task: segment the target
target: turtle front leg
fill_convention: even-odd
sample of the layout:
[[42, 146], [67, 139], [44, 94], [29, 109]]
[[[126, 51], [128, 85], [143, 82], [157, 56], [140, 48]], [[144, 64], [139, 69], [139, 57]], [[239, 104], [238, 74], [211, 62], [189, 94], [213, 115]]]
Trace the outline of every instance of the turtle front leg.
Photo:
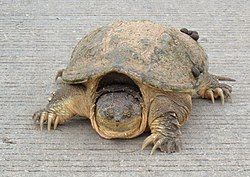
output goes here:
[[86, 102], [83, 100], [86, 100], [84, 88], [83, 86], [67, 85], [63, 84], [61, 88], [55, 92], [49, 100], [49, 102], [45, 108], [38, 111], [33, 114], [33, 119], [39, 121], [41, 130], [43, 129], [43, 126], [46, 121], [47, 123], [47, 129], [50, 130], [52, 125], [55, 130], [58, 125], [58, 124], [62, 124], [76, 115], [79, 115], [86, 116]]
[[148, 123], [152, 134], [143, 141], [142, 149], [143, 149], [150, 144], [154, 144], [152, 149], [151, 152], [152, 155], [158, 148], [164, 152], [171, 153], [180, 151], [181, 147], [181, 133], [180, 128], [184, 123], [187, 119], [190, 113], [192, 104], [191, 100], [191, 96], [189, 94], [175, 93], [169, 93], [165, 95], [157, 96], [152, 103], [150, 108], [149, 117], [149, 121]]
[[224, 83], [220, 83], [219, 81], [234, 81], [236, 80], [226, 77], [219, 76], [213, 75], [209, 75], [201, 84], [199, 88], [198, 93], [202, 98], [209, 99], [214, 103], [214, 100], [220, 98], [221, 100], [222, 105], [224, 105], [225, 99], [229, 99], [231, 96], [232, 88], [231, 86]]
[[150, 154], [152, 155], [158, 148], [162, 151], [164, 152], [171, 153], [180, 151], [181, 147], [181, 136], [180, 125], [177, 118], [175, 113], [173, 112], [167, 112], [166, 114], [161, 117], [159, 117], [152, 122], [150, 126], [151, 132], [152, 134], [145, 139], [143, 143], [142, 148], [143, 149], [149, 145], [150, 144], [154, 144]]

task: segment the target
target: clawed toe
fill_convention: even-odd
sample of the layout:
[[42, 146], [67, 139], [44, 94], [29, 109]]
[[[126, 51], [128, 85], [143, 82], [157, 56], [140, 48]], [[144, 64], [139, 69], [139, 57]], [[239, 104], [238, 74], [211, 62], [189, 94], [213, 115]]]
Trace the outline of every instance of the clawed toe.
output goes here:
[[230, 86], [226, 84], [220, 84], [220, 87], [218, 87], [214, 89], [211, 88], [207, 90], [205, 94], [205, 98], [210, 99], [211, 99], [212, 103], [214, 103], [214, 100], [220, 98], [222, 105], [224, 105], [225, 99], [229, 99], [231, 96], [231, 90], [232, 92], [231, 86]]
[[154, 144], [154, 145], [151, 151], [151, 155], [155, 153], [156, 149], [160, 149], [162, 151], [168, 153], [179, 152], [181, 148], [181, 141], [177, 138], [167, 137], [160, 134], [151, 134], [151, 135], [147, 137], [144, 141], [142, 145], [142, 150], [150, 144]]
[[54, 127], [53, 127], [55, 130], [59, 122], [59, 118], [55, 113], [49, 112], [45, 110], [41, 110], [36, 112], [35, 112], [33, 116], [33, 119], [39, 122], [40, 126], [40, 129], [43, 130], [43, 126], [47, 121], [47, 128], [49, 132], [51, 130], [51, 126], [53, 123]]
[[158, 136], [155, 134], [151, 134], [151, 135], [147, 137], [144, 141], [142, 145], [142, 149], [141, 147], [142, 150], [150, 144], [152, 144], [156, 138]]
[[220, 99], [223, 106], [225, 101], [226, 100], [231, 98], [232, 87], [230, 85], [223, 83], [218, 82], [221, 81], [235, 81], [234, 79], [227, 77], [212, 75], [211, 75], [207, 77], [208, 85], [202, 85], [200, 89], [198, 94], [201, 95], [202, 98], [210, 99], [212, 102], [213, 104], [215, 99]]
[[214, 90], [214, 94], [215, 98], [220, 98], [221, 100], [221, 104], [224, 105], [224, 101], [225, 99], [223, 91], [221, 88], [217, 88]]

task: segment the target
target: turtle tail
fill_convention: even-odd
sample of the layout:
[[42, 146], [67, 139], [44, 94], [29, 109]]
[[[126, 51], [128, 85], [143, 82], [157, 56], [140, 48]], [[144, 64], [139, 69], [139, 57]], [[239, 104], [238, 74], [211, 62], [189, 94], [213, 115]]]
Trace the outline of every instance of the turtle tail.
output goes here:
[[234, 79], [229, 77], [223, 76], [212, 75], [220, 81], [233, 81], [233, 82], [237, 80]]
[[56, 82], [58, 78], [62, 77], [62, 76], [64, 69], [60, 69], [60, 71], [59, 69], [56, 75], [55, 80]]

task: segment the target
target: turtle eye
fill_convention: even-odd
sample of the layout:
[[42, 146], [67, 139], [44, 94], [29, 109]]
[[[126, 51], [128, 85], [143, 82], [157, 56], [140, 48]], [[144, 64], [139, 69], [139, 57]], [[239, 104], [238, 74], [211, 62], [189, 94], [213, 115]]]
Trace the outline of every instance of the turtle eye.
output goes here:
[[125, 118], [130, 118], [131, 116], [131, 112], [129, 110], [125, 110], [123, 113], [123, 116], [127, 117]]
[[113, 109], [110, 108], [106, 110], [108, 111], [105, 112], [107, 118], [114, 118], [114, 114]]

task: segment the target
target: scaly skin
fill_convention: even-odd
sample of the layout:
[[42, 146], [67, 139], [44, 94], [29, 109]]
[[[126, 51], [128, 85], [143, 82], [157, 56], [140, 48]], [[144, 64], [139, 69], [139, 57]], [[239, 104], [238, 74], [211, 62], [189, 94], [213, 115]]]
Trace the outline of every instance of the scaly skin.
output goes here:
[[41, 130], [43, 129], [44, 122], [47, 122], [47, 128], [50, 132], [52, 124], [53, 125], [55, 130], [59, 123], [60, 124], [61, 124], [69, 120], [76, 115], [84, 116], [88, 116], [89, 112], [88, 103], [83, 86], [75, 86], [77, 85], [72, 86], [67, 84], [68, 85], [62, 85], [62, 87], [54, 93], [53, 94], [46, 107], [46, 108], [40, 110], [34, 113], [33, 118], [35, 120], [39, 121]]
[[[180, 150], [181, 146], [181, 136], [180, 127], [184, 124], [188, 117], [191, 111], [192, 102], [191, 99], [191, 95], [186, 93], [181, 93], [169, 92], [165, 94], [155, 97], [150, 107], [148, 120], [148, 124], [150, 128], [152, 134], [143, 141], [142, 149], [143, 149], [150, 144], [154, 144], [150, 154], [153, 154], [158, 147], [161, 151], [169, 153], [176, 152]], [[214, 99], [221, 99], [221, 103], [224, 104], [224, 99], [229, 99], [232, 91], [231, 86], [219, 82], [219, 80], [226, 81], [234, 81], [234, 79], [218, 76], [212, 75], [208, 75], [201, 83], [198, 88], [198, 94], [203, 98], [207, 99], [211, 99], [214, 104]]]
[[225, 77], [213, 75], [209, 74], [207, 78], [203, 80], [200, 85], [197, 93], [203, 98], [212, 100], [212, 103], [214, 103], [214, 100], [220, 98], [221, 100], [222, 105], [224, 105], [225, 99], [230, 99], [232, 90], [232, 88], [231, 86], [224, 83], [220, 83], [219, 81], [234, 81], [236, 80], [226, 77]]
[[170, 153], [179, 151], [181, 147], [181, 135], [180, 128], [186, 121], [191, 111], [192, 102], [191, 101], [191, 94], [181, 93], [168, 92], [167, 94], [161, 95], [155, 97], [150, 107], [148, 120], [148, 124], [150, 128], [152, 134], [143, 141], [142, 149], [143, 149], [150, 144], [154, 144], [150, 154], [153, 154], [157, 148], [164, 152]]
[[[144, 88], [145, 90], [149, 90], [149, 98], [151, 102], [148, 112], [148, 125], [152, 134], [148, 137], [147, 137], [143, 143], [142, 148], [143, 149], [150, 144], [154, 144], [150, 154], [152, 154], [159, 148], [161, 151], [169, 153], [180, 151], [181, 145], [181, 133], [180, 128], [186, 121], [191, 111], [192, 102], [191, 101], [191, 94], [186, 93], [168, 92], [156, 92], [148, 88]], [[34, 119], [39, 121], [41, 129], [42, 129], [45, 122], [47, 122], [47, 127], [50, 131], [53, 124], [55, 130], [58, 124], [61, 124], [75, 116], [78, 115], [90, 118], [92, 103], [91, 99], [88, 95], [83, 85], [73, 85], [63, 84], [61, 89], [60, 89], [54, 93], [46, 108], [36, 112], [33, 116]], [[224, 105], [224, 99], [229, 97], [232, 90], [230, 86], [219, 82], [219, 80], [228, 80], [232, 81], [233, 79], [211, 75], [208, 75], [208, 77], [202, 81], [198, 89], [198, 93], [202, 98], [214, 100], [220, 98]], [[123, 128], [127, 129], [131, 125], [123, 124]], [[114, 137], [104, 137], [107, 138], [115, 138], [116, 136], [114, 133]]]

